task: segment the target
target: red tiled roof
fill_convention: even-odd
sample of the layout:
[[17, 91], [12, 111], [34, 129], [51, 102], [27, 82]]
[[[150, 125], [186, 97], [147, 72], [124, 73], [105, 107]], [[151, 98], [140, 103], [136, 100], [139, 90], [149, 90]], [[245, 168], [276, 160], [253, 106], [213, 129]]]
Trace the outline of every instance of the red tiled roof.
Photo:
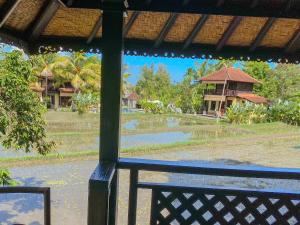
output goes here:
[[260, 82], [246, 73], [239, 69], [236, 69], [232, 67], [226, 68], [227, 67], [223, 67], [223, 68], [205, 77], [201, 78], [201, 81], [218, 82], [226, 81], [224, 80], [231, 81], [239, 82], [252, 83], [260, 83]]
[[251, 93], [239, 93], [237, 96], [243, 99], [245, 99], [251, 102], [258, 104], [265, 104], [267, 103], [267, 99], [264, 97]]
[[127, 96], [127, 99], [131, 100], [136, 101], [139, 99], [139, 95], [138, 97], [137, 93], [134, 92], [130, 94]]

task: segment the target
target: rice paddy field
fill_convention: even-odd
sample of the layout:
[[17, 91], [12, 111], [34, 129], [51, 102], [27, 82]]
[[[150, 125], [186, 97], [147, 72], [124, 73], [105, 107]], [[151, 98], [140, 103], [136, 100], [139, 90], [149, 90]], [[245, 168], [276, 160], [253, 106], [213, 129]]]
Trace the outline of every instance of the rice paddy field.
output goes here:
[[[268, 166], [300, 167], [300, 131], [299, 127], [288, 125], [280, 122], [274, 123], [237, 125], [218, 120], [197, 115], [165, 114], [159, 115], [151, 114], [135, 113], [135, 114], [122, 114], [122, 127], [121, 150], [122, 154], [142, 155], [146, 153], [150, 153], [158, 151], [167, 151], [176, 152], [176, 154], [183, 154], [187, 150], [193, 149], [198, 151], [202, 149], [201, 154], [203, 160], [230, 160], [245, 163], [259, 163]], [[99, 114], [88, 113], [81, 116], [76, 113], [64, 112], [50, 112], [46, 115], [47, 123], [48, 138], [54, 140], [57, 144], [56, 148], [58, 152], [66, 154], [77, 152], [98, 152], [99, 144]], [[255, 158], [251, 161], [251, 155], [256, 156], [259, 160]], [[159, 159], [161, 154], [157, 154], [155, 158]]]
[[[156, 154], [155, 158], [160, 160], [160, 154], [156, 153], [165, 151], [174, 152], [177, 154], [185, 154], [185, 151], [196, 150], [201, 160], [227, 160], [238, 163], [254, 163], [269, 166], [292, 167], [300, 167], [300, 128], [282, 123], [247, 124], [243, 125], [230, 124], [224, 121], [197, 115], [169, 114], [158, 114], [130, 113], [122, 115], [121, 144], [121, 155], [125, 156], [129, 155], [142, 157], [143, 154]], [[45, 116], [47, 123], [47, 134], [49, 140], [53, 140], [56, 144], [55, 151], [43, 160], [51, 162], [50, 158], [55, 158], [62, 159], [78, 157], [97, 157], [99, 149], [99, 121], [100, 115], [96, 113], [88, 113], [81, 115], [71, 112], [60, 112], [50, 111]], [[0, 151], [0, 160], [9, 164], [15, 161], [42, 159], [34, 153], [27, 155], [21, 152], [9, 151]]]

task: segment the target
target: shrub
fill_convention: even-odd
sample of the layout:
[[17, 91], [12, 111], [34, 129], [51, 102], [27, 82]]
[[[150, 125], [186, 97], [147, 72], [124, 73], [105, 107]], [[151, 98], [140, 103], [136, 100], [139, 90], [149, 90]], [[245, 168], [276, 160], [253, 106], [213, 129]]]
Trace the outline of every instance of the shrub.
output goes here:
[[269, 120], [272, 121], [281, 121], [288, 124], [300, 126], [300, 104], [295, 102], [285, 101], [278, 101], [269, 108]]
[[263, 105], [257, 105], [250, 103], [246, 103], [242, 104], [236, 103], [232, 104], [227, 110], [226, 113], [228, 121], [232, 123], [243, 124], [259, 123], [266, 122], [271, 122], [280, 121], [292, 125], [300, 126], [300, 104], [295, 102], [285, 101], [278, 101], [268, 108]]
[[98, 98], [95, 94], [87, 93], [85, 94], [80, 93], [73, 95], [73, 96], [72, 100], [76, 110], [77, 110], [79, 114], [82, 114], [87, 112], [91, 109], [90, 108], [98, 104]]
[[156, 114], [160, 114], [166, 112], [166, 108], [165, 110], [163, 103], [159, 101], [152, 101], [142, 100], [139, 102], [141, 106], [145, 111], [146, 112], [150, 112]]
[[0, 167], [0, 186], [9, 185], [15, 185], [18, 183], [12, 179], [10, 173], [7, 169], [1, 169]]
[[234, 103], [227, 109], [226, 113], [228, 121], [232, 123], [243, 124], [263, 123], [268, 121], [268, 115], [267, 106], [255, 104], [248, 102], [244, 103]]

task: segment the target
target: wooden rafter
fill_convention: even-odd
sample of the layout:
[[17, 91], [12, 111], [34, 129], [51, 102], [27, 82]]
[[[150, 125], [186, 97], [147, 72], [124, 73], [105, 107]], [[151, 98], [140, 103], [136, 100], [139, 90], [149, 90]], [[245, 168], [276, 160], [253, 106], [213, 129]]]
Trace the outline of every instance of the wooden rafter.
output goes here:
[[260, 0], [253, 0], [250, 7], [253, 8], [254, 8], [258, 5], [259, 1]]
[[289, 41], [285, 47], [285, 52], [287, 53], [291, 53], [295, 52], [300, 49], [300, 27], [295, 33], [291, 40]]
[[87, 40], [87, 44], [91, 43], [94, 38], [96, 37], [97, 33], [100, 29], [102, 25], [103, 21], [103, 18], [101, 14], [94, 26]]
[[130, 30], [132, 26], [138, 17], [140, 13], [136, 11], [134, 12], [133, 12], [128, 22], [124, 28], [123, 32], [123, 36], [126, 37], [126, 36]]
[[172, 14], [171, 14], [164, 26], [162, 30], [156, 40], [154, 46], [155, 48], [159, 47], [164, 40], [165, 38], [168, 34], [170, 30], [174, 24], [176, 20], [179, 15], [180, 14], [174, 13]]
[[[277, 18], [271, 17], [271, 19], [270, 17], [262, 28], [257, 36], [253, 42], [250, 47], [250, 51], [254, 51], [261, 43], [268, 32], [275, 22], [276, 22]], [[286, 4], [283, 10], [283, 13], [288, 13], [291, 8], [293, 4], [293, 0], [287, 0]], [[255, 1], [257, 0], [253, 0], [252, 4], [252, 8], [257, 7], [255, 6], [259, 3]]]
[[261, 43], [267, 33], [275, 22], [276, 20], [276, 18], [272, 17], [273, 18], [269, 18], [258, 34], [253, 42], [250, 47], [250, 51], [254, 51]]
[[20, 2], [22, 0], [7, 0], [2, 7], [0, 11], [0, 28], [3, 27], [3, 26], [13, 12], [16, 8]]
[[44, 31], [51, 20], [54, 16], [57, 11], [62, 4], [61, 1], [57, 0], [49, 0], [46, 6], [41, 13], [36, 19], [33, 25], [30, 29], [29, 31], [30, 35], [29, 36], [29, 40], [33, 41], [39, 38], [39, 37]]
[[191, 32], [188, 36], [184, 43], [183, 48], [183, 49], [187, 49], [194, 40], [197, 35], [209, 17], [209, 15], [202, 15], [199, 19]]
[[[202, 14], [202, 15], [197, 22], [193, 29], [189, 35], [186, 39], [183, 46], [183, 49], [187, 49], [194, 40], [197, 35], [200, 31], [209, 17], [210, 16], [206, 14]], [[218, 7], [222, 6], [225, 2], [225, 0], [218, 0], [216, 6]]]
[[225, 2], [225, 0], [218, 0], [216, 7], [217, 5], [217, 7], [221, 7]]
[[236, 17], [234, 17], [232, 21], [217, 44], [216, 49], [218, 51], [219, 51], [224, 47], [231, 36], [239, 25], [243, 18], [244, 17], [238, 16]]

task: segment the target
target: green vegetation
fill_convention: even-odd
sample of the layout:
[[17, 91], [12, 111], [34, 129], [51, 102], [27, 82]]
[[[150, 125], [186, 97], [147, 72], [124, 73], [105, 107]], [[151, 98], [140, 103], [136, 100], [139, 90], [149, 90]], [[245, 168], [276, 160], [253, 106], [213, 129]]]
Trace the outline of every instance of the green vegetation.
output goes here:
[[[3, 53], [3, 57], [0, 61], [0, 134], [2, 146], [7, 149], [23, 150], [27, 152], [34, 150], [43, 155], [47, 154], [54, 146], [54, 142], [46, 140], [45, 122], [43, 118], [46, 109], [39, 101], [35, 93], [30, 90], [29, 84], [33, 79], [32, 71], [29, 61], [25, 59], [23, 54], [19, 51], [14, 51], [11, 53]], [[10, 184], [11, 182], [8, 171], [0, 167], [0, 184]]]
[[[187, 69], [182, 81], [178, 83], [172, 83], [170, 77], [169, 73], [163, 65], [160, 65], [156, 71], [154, 66], [144, 66], [141, 72], [139, 80], [135, 88], [136, 92], [141, 96], [141, 102], [149, 108], [150, 106], [144, 103], [150, 101], [159, 101], [163, 103], [165, 109], [169, 104], [173, 104], [185, 113], [195, 113], [200, 112], [203, 105], [203, 94], [206, 86], [198, 82], [201, 78], [219, 69], [225, 65], [228, 67], [233, 65], [238, 66], [247, 73], [259, 80], [261, 83], [254, 86], [254, 93], [265, 97], [273, 103], [282, 100], [280, 101], [300, 102], [300, 69], [299, 65], [283, 64], [278, 64], [272, 67], [267, 62], [239, 62], [230, 60], [214, 61], [206, 61], [196, 64], [195, 67]], [[161, 113], [164, 109], [158, 110], [148, 110], [156, 113]], [[214, 88], [213, 85], [208, 85], [208, 88]]]
[[[143, 138], [139, 145], [134, 147], [124, 147], [120, 150], [122, 155], [132, 155], [149, 154], [164, 151], [178, 151], [184, 154], [184, 151], [190, 149], [202, 149], [204, 150], [213, 148], [216, 151], [221, 151], [225, 145], [230, 151], [229, 146], [236, 145], [243, 149], [243, 146], [249, 146], [256, 143], [265, 147], [266, 150], [272, 147], [276, 148], [285, 149], [286, 152], [293, 151], [293, 147], [286, 148], [289, 146], [299, 146], [299, 128], [280, 122], [253, 124], [231, 124], [223, 120], [218, 121], [213, 119], [199, 116], [180, 114], [153, 114], [149, 113], [141, 114], [138, 113], [134, 114], [124, 114], [122, 117], [122, 136], [130, 135], [158, 133], [157, 134], [168, 132], [181, 132], [191, 134], [190, 138], [185, 141], [176, 141], [166, 144], [143, 144]], [[59, 112], [51, 111], [46, 114], [47, 128], [48, 139], [57, 142], [57, 152], [48, 154], [47, 156], [28, 156], [17, 158], [4, 158], [0, 160], [0, 163], [7, 166], [16, 165], [30, 165], [33, 163], [48, 163], [61, 162], [86, 159], [96, 159], [99, 152], [97, 139], [99, 135], [99, 113], [88, 113], [81, 115], [75, 112]], [[133, 122], [135, 123], [135, 127], [127, 129], [125, 125]]]
[[243, 124], [261, 123], [268, 122], [273, 122], [280, 121], [292, 125], [300, 126], [300, 104], [298, 103], [286, 101], [279, 101], [274, 103], [270, 107], [263, 105], [256, 105], [248, 102], [244, 103], [235, 103], [230, 106], [227, 110], [227, 117], [228, 121], [232, 123]]
[[82, 114], [88, 112], [94, 105], [95, 109], [99, 103], [99, 96], [93, 93], [80, 93], [73, 95], [73, 96], [72, 100], [75, 107], [74, 106], [74, 110], [77, 110], [79, 114]]
[[57, 87], [63, 86], [67, 83], [71, 83], [77, 92], [82, 93], [80, 92], [87, 93], [100, 93], [101, 64], [100, 59], [96, 56], [89, 57], [84, 54], [75, 52], [68, 56], [63, 56], [57, 55], [51, 67], [54, 75], [54, 79]]
[[0, 186], [8, 185], [13, 186], [11, 185], [15, 185], [18, 183], [12, 179], [11, 176], [10, 172], [6, 169], [0, 169]]

